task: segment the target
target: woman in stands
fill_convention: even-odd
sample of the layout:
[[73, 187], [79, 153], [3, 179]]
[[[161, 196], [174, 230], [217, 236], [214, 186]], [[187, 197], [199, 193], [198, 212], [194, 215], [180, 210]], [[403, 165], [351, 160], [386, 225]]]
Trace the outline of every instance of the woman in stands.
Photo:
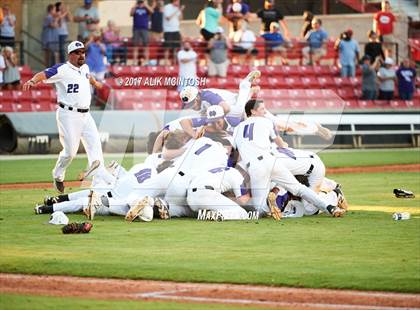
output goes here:
[[4, 88], [10, 90], [16, 90], [20, 89], [20, 74], [18, 68], [18, 64], [16, 55], [14, 52], [13, 48], [9, 46], [6, 46], [3, 50], [3, 55], [6, 67], [3, 74], [4, 76]]

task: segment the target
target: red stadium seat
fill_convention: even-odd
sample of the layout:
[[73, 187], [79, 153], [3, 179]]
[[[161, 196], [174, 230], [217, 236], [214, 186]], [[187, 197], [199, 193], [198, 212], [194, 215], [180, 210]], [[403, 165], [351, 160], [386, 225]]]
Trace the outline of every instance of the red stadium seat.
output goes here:
[[114, 75], [118, 77], [124, 77], [131, 76], [131, 71], [130, 66], [116, 65], [114, 65], [110, 67], [110, 72]]
[[292, 66], [286, 65], [284, 66], [278, 66], [275, 73], [277, 76], [290, 77], [296, 77], [301, 75], [301, 71], [299, 70], [299, 66]]
[[292, 109], [292, 105], [293, 106], [291, 101], [287, 99], [279, 99], [277, 100], [272, 100], [271, 103], [272, 109], [281, 109], [288, 110]]
[[288, 88], [288, 84], [286, 83], [285, 78], [281, 77], [270, 77], [268, 78], [267, 79], [268, 87], [266, 88], [273, 89], [283, 89]]
[[292, 107], [293, 110], [297, 110], [299, 111], [308, 109], [308, 104], [306, 100], [290, 100]]
[[286, 84], [288, 88], [303, 88], [304, 86], [302, 81], [301, 78], [297, 77], [286, 77], [285, 80]]
[[347, 100], [354, 99], [355, 96], [353, 91], [351, 89], [343, 88], [341, 89], [337, 89], [337, 93], [342, 99]]
[[37, 102], [44, 101], [50, 101], [54, 102], [56, 98], [56, 94], [55, 91], [49, 90], [32, 90], [31, 93], [33, 101]]
[[177, 101], [168, 101], [166, 107], [169, 110], [179, 110], [183, 107], [182, 106], [181, 102]]
[[358, 102], [359, 108], [364, 109], [372, 109], [377, 108], [377, 107], [373, 101], [367, 100], [359, 100]]
[[348, 109], [358, 109], [359, 107], [358, 101], [356, 100], [346, 100], [345, 102], [344, 100], [345, 108]]
[[168, 76], [174, 77], [178, 76], [179, 71], [179, 67], [177, 66], [167, 66], [169, 67], [165, 67], [165, 73], [166, 71], [165, 75]]
[[33, 73], [31, 69], [28, 65], [24, 65], [20, 67], [18, 67], [18, 69], [22, 80], [28, 80], [33, 77]]
[[54, 109], [55, 105], [51, 105], [51, 102], [47, 101], [41, 101], [39, 102], [33, 103], [31, 104], [31, 108], [33, 112], [44, 112], [56, 110]]
[[352, 84], [350, 79], [348, 78], [336, 77], [333, 79], [337, 88], [348, 87], [352, 87]]
[[13, 112], [14, 112], [14, 103], [11, 101], [2, 101], [4, 100], [0, 101], [0, 112], [4, 113]]
[[320, 85], [320, 87], [324, 88], [328, 88], [335, 87], [335, 82], [332, 77], [328, 76], [320, 76], [322, 77], [318, 77], [318, 81]]
[[123, 100], [116, 103], [115, 108], [117, 110], [133, 110], [134, 108], [134, 102], [131, 100]]
[[304, 87], [307, 88], [320, 88], [321, 86], [318, 80], [313, 76], [304, 77], [306, 76], [302, 77], [302, 82]]
[[133, 109], [136, 110], [151, 110], [152, 108], [152, 106], [150, 102], [137, 102], [133, 104]]
[[298, 66], [298, 70], [300, 71], [300, 75], [304, 77], [312, 76], [315, 75], [314, 67], [312, 66], [307, 66], [301, 65], [303, 66]]
[[31, 92], [27, 91], [13, 91], [13, 97], [14, 97], [16, 102], [19, 103], [25, 104], [26, 103], [31, 103], [32, 101], [32, 96]]
[[11, 101], [9, 102], [15, 101], [15, 97], [13, 95], [13, 91], [7, 90], [0, 90], [0, 102], [7, 101]]
[[391, 100], [390, 102], [390, 106], [395, 109], [404, 109], [408, 108], [406, 101], [398, 100]]
[[409, 101], [405, 101], [406, 106], [409, 108], [411, 108], [420, 109], [420, 99], [416, 99]]
[[32, 112], [32, 107], [30, 103], [28, 102], [24, 103], [15, 103], [14, 102], [13, 107], [16, 112]]
[[247, 76], [251, 69], [250, 68], [248, 65], [230, 65], [228, 68], [227, 75], [230, 77], [236, 77], [243, 78]]
[[175, 102], [180, 100], [179, 93], [178, 91], [174, 90], [168, 90], [167, 93], [167, 101], [175, 101]]

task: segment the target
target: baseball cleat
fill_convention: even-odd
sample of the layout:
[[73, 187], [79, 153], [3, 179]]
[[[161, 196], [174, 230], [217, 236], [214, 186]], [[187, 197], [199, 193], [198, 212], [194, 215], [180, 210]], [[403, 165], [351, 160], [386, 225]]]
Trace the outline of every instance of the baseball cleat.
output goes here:
[[89, 220], [93, 220], [94, 217], [96, 212], [102, 205], [101, 195], [91, 190], [89, 195], [89, 199], [87, 207], [86, 207], [82, 210]]
[[116, 171], [117, 171], [119, 167], [119, 163], [117, 161], [113, 160], [108, 164], [107, 168], [108, 172], [112, 174], [112, 175], [116, 177]]
[[254, 70], [252, 71], [247, 75], [245, 79], [246, 79], [251, 83], [255, 82], [255, 80], [261, 77], [261, 72], [258, 70]]
[[147, 196], [142, 199], [136, 200], [130, 208], [125, 217], [125, 220], [131, 222], [135, 220], [141, 213], [146, 206], [150, 203], [150, 197]]
[[53, 184], [54, 188], [60, 193], [63, 194], [64, 192], [65, 187], [63, 181], [57, 180], [59, 179], [54, 179]]
[[86, 170], [79, 173], [78, 177], [79, 181], [82, 181], [88, 177], [100, 166], [100, 161], [98, 160], [94, 160], [96, 161], [93, 161], [90, 167]]
[[270, 209], [270, 216], [274, 218], [274, 219], [278, 221], [279, 220], [282, 218], [282, 213], [280, 209], [277, 205], [276, 200], [277, 196], [274, 192], [270, 192], [268, 195], [267, 199], [267, 203]]
[[341, 185], [339, 184], [338, 183], [336, 187], [333, 191], [337, 194], [338, 201], [337, 205], [340, 209], [347, 210], [348, 210], [348, 204], [341, 189]]
[[36, 204], [35, 208], [34, 209], [35, 214], [50, 214], [54, 212], [52, 206], [42, 205]]
[[55, 197], [48, 196], [44, 197], [44, 205], [48, 206], [52, 206], [54, 204], [59, 202], [59, 201], [58, 197]]
[[170, 219], [169, 206], [169, 204], [164, 200], [160, 198], [155, 198], [154, 201], [154, 210], [155, 208], [157, 212], [156, 212], [159, 218], [162, 219], [167, 220], [165, 219]]
[[341, 207], [335, 206], [330, 205], [330, 206], [327, 207], [328, 212], [329, 212], [332, 217], [342, 217], [346, 211], [346, 210], [339, 208]]

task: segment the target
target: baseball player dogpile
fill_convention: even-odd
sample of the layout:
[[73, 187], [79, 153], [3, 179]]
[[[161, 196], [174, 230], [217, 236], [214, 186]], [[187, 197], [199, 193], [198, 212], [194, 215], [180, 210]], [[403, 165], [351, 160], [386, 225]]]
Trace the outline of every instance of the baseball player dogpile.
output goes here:
[[[43, 203], [35, 206], [35, 214], [52, 213], [58, 211], [66, 213], [83, 212], [89, 220], [94, 220], [95, 215], [119, 215], [129, 222], [188, 217], [204, 220], [245, 220], [271, 216], [276, 220], [288, 217], [312, 216], [322, 213], [335, 217], [344, 216], [348, 206], [340, 185], [325, 177], [325, 165], [314, 152], [289, 148], [287, 143], [278, 135], [279, 130], [298, 133], [303, 124], [285, 123], [266, 110], [263, 101], [255, 99], [260, 89], [255, 83], [262, 73], [253, 70], [240, 82], [238, 93], [217, 89], [199, 89], [190, 85], [181, 90], [180, 97], [184, 107], [200, 112], [200, 116], [183, 117], [169, 123], [158, 133], [151, 134], [150, 154], [143, 163], [134, 165], [129, 170], [113, 160], [105, 169], [101, 147], [96, 127], [89, 113], [90, 84], [100, 88], [100, 84], [91, 78], [83, 59], [83, 45], [69, 45], [69, 55], [78, 50], [79, 67], [69, 62], [47, 69], [42, 77], [35, 76], [29, 84], [44, 81], [57, 84], [58, 98], [60, 107], [57, 112], [57, 123], [63, 148], [53, 172], [54, 183], [61, 194], [55, 197], [45, 197]], [[80, 138], [86, 147], [90, 167], [80, 178], [92, 176], [93, 181], [90, 189], [65, 194], [63, 181], [66, 168], [76, 154]], [[330, 131], [318, 124], [308, 124], [306, 130], [327, 139], [331, 138]]]

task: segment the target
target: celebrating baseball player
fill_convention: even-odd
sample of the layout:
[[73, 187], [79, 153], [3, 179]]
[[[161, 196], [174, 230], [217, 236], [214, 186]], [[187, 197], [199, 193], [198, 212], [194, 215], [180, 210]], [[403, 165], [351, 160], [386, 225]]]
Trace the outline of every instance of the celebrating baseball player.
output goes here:
[[59, 136], [63, 149], [60, 153], [54, 169], [52, 170], [54, 186], [58, 192], [63, 193], [65, 188], [64, 183], [66, 169], [76, 155], [81, 140], [87, 153], [90, 168], [88, 169], [83, 177], [86, 177], [96, 169], [95, 173], [97, 174], [104, 170], [103, 162], [103, 157], [100, 138], [94, 121], [89, 112], [89, 108], [91, 103], [91, 85], [96, 88], [101, 88], [102, 84], [94, 79], [90, 74], [88, 66], [85, 63], [85, 48], [82, 42], [74, 41], [68, 45], [68, 62], [57, 64], [43, 71], [36, 74], [28, 81], [23, 86], [23, 90], [28, 90], [39, 82], [50, 83], [54, 83], [57, 91], [57, 101], [58, 107], [56, 115]]

